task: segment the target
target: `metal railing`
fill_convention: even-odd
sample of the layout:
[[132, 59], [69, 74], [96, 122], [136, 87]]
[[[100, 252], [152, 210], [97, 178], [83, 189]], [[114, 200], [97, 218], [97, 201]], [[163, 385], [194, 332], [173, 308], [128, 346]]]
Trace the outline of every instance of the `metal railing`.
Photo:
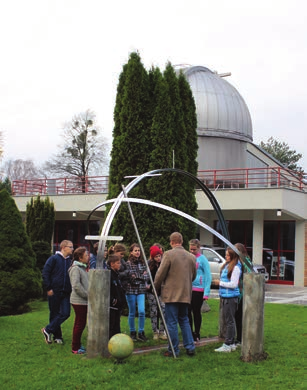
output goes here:
[[301, 176], [290, 170], [279, 167], [270, 167], [266, 168], [249, 168], [241, 169], [243, 168], [198, 171], [198, 178], [206, 184], [210, 188], [228, 189], [251, 188], [290, 188], [303, 191], [306, 187]]
[[49, 195], [77, 194], [100, 193], [108, 193], [109, 176], [97, 176], [95, 177], [86, 177], [78, 178], [74, 177], [64, 178], [50, 178], [26, 180], [14, 180], [12, 183], [12, 194], [15, 196]]
[[[266, 188], [289, 188], [304, 191], [307, 189], [301, 176], [292, 171], [279, 167], [270, 167], [268, 168], [241, 168], [198, 171], [198, 177], [208, 188], [215, 189]], [[68, 194], [108, 193], [109, 176], [96, 176], [92, 177], [75, 178], [77, 177], [22, 180], [14, 180], [12, 183], [12, 192], [13, 196], [57, 195]]]

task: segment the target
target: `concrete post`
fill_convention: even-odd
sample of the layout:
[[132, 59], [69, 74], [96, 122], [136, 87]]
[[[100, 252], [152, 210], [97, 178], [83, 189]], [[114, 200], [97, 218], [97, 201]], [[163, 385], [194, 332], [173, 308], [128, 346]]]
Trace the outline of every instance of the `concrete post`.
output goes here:
[[264, 211], [262, 210], [255, 210], [253, 213], [253, 257], [252, 261], [255, 263], [259, 264], [263, 264], [263, 235], [264, 215]]
[[[307, 225], [306, 221], [296, 221], [295, 232], [295, 259], [294, 276], [295, 286], [300, 287], [307, 286], [307, 229]], [[305, 272], [303, 271], [305, 266]]]
[[241, 360], [248, 362], [255, 361], [266, 360], [267, 355], [264, 351], [264, 306], [265, 290], [264, 275], [253, 273], [246, 273], [243, 277], [244, 292], [243, 299], [243, 314], [242, 337], [241, 356]]
[[88, 305], [88, 329], [87, 352], [87, 358], [94, 358], [98, 356], [107, 357], [108, 355], [109, 327], [109, 317], [110, 295], [110, 271], [102, 269], [91, 269], [89, 272]]

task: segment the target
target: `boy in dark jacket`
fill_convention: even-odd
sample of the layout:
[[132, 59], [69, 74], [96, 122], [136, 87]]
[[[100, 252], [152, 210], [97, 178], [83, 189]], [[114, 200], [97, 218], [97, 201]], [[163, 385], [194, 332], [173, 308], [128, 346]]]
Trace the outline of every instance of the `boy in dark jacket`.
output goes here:
[[116, 334], [121, 333], [120, 326], [120, 319], [121, 311], [124, 305], [125, 299], [125, 294], [120, 280], [118, 271], [121, 267], [121, 260], [120, 256], [114, 254], [109, 256], [108, 261], [108, 268], [111, 272], [110, 295], [110, 307], [109, 330], [109, 338]]
[[61, 328], [61, 324], [70, 316], [70, 303], [71, 285], [68, 270], [71, 264], [71, 256], [73, 252], [73, 246], [72, 242], [68, 240], [63, 240], [60, 245], [60, 251], [57, 251], [55, 255], [51, 256], [46, 262], [42, 273], [44, 285], [47, 291], [48, 301], [50, 314], [49, 317], [49, 324], [41, 330], [47, 344], [52, 344], [52, 334], [55, 343], [63, 344], [63, 340]]

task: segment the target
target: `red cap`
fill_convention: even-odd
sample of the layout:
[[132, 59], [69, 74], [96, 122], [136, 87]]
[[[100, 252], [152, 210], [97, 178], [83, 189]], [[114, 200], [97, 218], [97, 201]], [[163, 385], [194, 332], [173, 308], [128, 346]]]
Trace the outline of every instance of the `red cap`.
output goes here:
[[150, 258], [152, 258], [152, 259], [157, 255], [159, 254], [162, 255], [162, 250], [157, 246], [152, 246], [150, 249]]

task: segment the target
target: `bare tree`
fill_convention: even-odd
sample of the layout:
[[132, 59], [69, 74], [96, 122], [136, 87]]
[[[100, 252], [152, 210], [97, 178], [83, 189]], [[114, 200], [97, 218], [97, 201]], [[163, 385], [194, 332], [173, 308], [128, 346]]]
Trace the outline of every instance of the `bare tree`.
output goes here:
[[37, 179], [42, 176], [40, 169], [36, 166], [32, 160], [27, 160], [17, 159], [15, 160], [11, 159], [4, 162], [3, 166], [1, 167], [2, 175], [10, 180], [11, 182], [15, 180], [24, 180]]
[[70, 176], [78, 178], [82, 184], [82, 189], [84, 189], [86, 176], [100, 174], [108, 162], [108, 153], [109, 149], [106, 139], [100, 135], [100, 130], [95, 121], [96, 116], [92, 111], [88, 110], [74, 116], [71, 121], [65, 124], [63, 128], [63, 141], [59, 148], [59, 152], [52, 156], [50, 160], [46, 162], [43, 169], [46, 171], [59, 176]]

